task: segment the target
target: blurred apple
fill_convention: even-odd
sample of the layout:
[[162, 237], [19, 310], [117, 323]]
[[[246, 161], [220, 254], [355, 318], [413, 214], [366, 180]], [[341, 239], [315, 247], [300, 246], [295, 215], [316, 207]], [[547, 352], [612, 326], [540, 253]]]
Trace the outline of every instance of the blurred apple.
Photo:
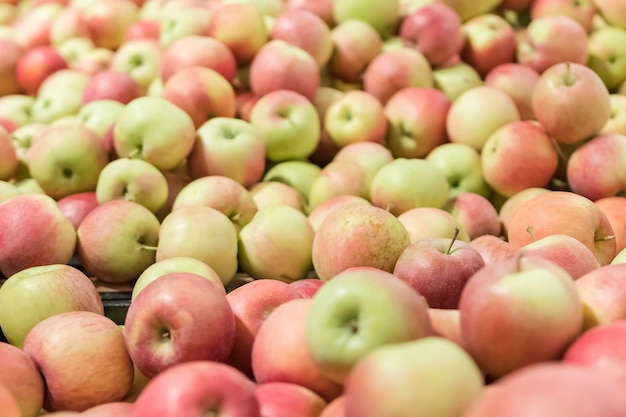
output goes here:
[[159, 77], [163, 52], [162, 46], [156, 41], [141, 39], [135, 40], [127, 40], [116, 50], [111, 59], [110, 66], [110, 70], [124, 72], [130, 75], [136, 81], [140, 88], [140, 92], [145, 94], [151, 82]]
[[470, 246], [479, 252], [484, 260], [485, 264], [490, 264], [508, 257], [510, 250], [510, 244], [503, 238], [496, 236], [487, 234], [475, 238], [470, 241]]
[[540, 74], [530, 66], [514, 62], [509, 62], [498, 65], [490, 70], [485, 77], [485, 85], [496, 88], [508, 94], [513, 100], [518, 110], [521, 120], [531, 120], [536, 119], [532, 107], [532, 94], [535, 86], [539, 78]]
[[284, 205], [289, 206], [303, 213], [307, 211], [307, 205], [304, 196], [294, 187], [283, 182], [275, 181], [260, 181], [250, 187], [249, 190], [256, 206], [258, 210], [268, 207], [279, 205]]
[[475, 69], [467, 63], [460, 61], [460, 62], [433, 68], [434, 87], [443, 92], [453, 101], [464, 92], [472, 88], [484, 84], [483, 80]]
[[105, 402], [87, 409], [82, 412], [80, 416], [87, 417], [131, 417], [134, 409], [134, 404], [129, 402], [123, 401], [112, 401], [110, 402]]
[[140, 87], [136, 80], [129, 74], [125, 72], [113, 70], [104, 70], [93, 75], [89, 80], [83, 94], [83, 105], [93, 101], [109, 99], [118, 101], [125, 104], [140, 96]]
[[89, 32], [97, 47], [100, 47], [114, 50], [124, 43], [127, 29], [136, 21], [139, 19], [139, 8], [137, 4], [130, 0], [114, 0], [105, 2], [93, 2], [84, 9], [83, 14], [83, 18]]
[[610, 95], [611, 115], [609, 119], [599, 133], [616, 133], [626, 135], [626, 95], [615, 93]]
[[308, 195], [313, 181], [321, 171], [321, 167], [309, 161], [295, 160], [288, 160], [269, 166], [262, 178], [262, 181], [275, 181], [282, 182], [295, 188], [304, 196]]
[[400, 14], [399, 2], [388, 2], [381, 0], [370, 1], [367, 8], [362, 7], [363, 5], [357, 0], [336, 0], [333, 4], [333, 17], [338, 25], [345, 21], [356, 20], [366, 23], [376, 30], [383, 37], [388, 36], [396, 31], [399, 20]]
[[535, 0], [530, 7], [530, 16], [532, 20], [537, 19], [543, 16], [556, 16], [560, 15], [569, 17], [573, 19], [583, 26], [587, 32], [592, 32], [594, 28], [594, 18], [597, 14], [597, 10], [594, 1], [586, 0], [575, 2], [571, 2], [568, 0]]
[[594, 0], [594, 3], [599, 13], [610, 25], [626, 29], [626, 9], [621, 2], [613, 0]]
[[313, 391], [298, 384], [286, 382], [270, 382], [259, 384], [256, 389], [256, 393], [260, 406], [262, 415], [269, 417], [286, 417], [296, 415], [304, 417], [318, 417], [327, 404], [325, 400]]
[[357, 83], [361, 81], [362, 74], [372, 60], [382, 52], [382, 39], [379, 33], [371, 26], [366, 23], [359, 20], [350, 19], [342, 22], [337, 22], [336, 26], [332, 28], [331, 33], [334, 44], [334, 51], [328, 64], [328, 70], [331, 75], [344, 82], [351, 83]]
[[331, 197], [310, 210], [308, 214], [309, 221], [316, 232], [318, 231], [320, 226], [327, 216], [334, 210], [346, 206], [354, 204], [359, 204], [372, 205], [367, 199], [353, 195], [340, 195], [338, 196]]
[[66, 218], [68, 218], [76, 230], [86, 215], [99, 204], [97, 198], [95, 191], [89, 191], [85, 192], [79, 192], [68, 195], [58, 200], [57, 203], [59, 208], [63, 213]]
[[0, 405], [4, 411], [3, 411], [7, 417], [23, 417], [20, 409], [20, 405], [14, 395], [5, 384], [0, 384]]
[[8, 38], [0, 38], [0, 48], [3, 52], [2, 56], [0, 59], [0, 97], [4, 97], [13, 94], [18, 94], [22, 88], [18, 80], [17, 71], [16, 71], [20, 58], [24, 52], [23, 47], [19, 44], [17, 40], [13, 40]]
[[597, 326], [619, 321], [626, 319], [626, 310], [621, 300], [626, 292], [626, 288], [623, 284], [623, 274], [626, 270], [626, 264], [618, 263], [602, 266], [597, 269], [592, 270], [580, 277], [575, 282], [575, 286], [585, 308], [585, 314], [584, 327], [587, 329]]
[[27, 94], [35, 96], [37, 94], [39, 87], [48, 76], [56, 71], [68, 68], [66, 60], [51, 46], [45, 45], [32, 48], [24, 52], [19, 58], [15, 68], [17, 80], [21, 88]]
[[616, 252], [618, 253], [622, 251], [626, 245], [626, 212], [625, 208], [626, 201], [626, 197], [622, 196], [612, 196], [595, 200], [594, 204], [598, 206], [606, 216], [611, 224], [615, 236], [616, 246]]
[[272, 25], [272, 31], [270, 35], [272, 40], [282, 40], [299, 47], [306, 51], [313, 57], [320, 67], [324, 67], [330, 59], [333, 51], [333, 42], [330, 33], [330, 27], [323, 19], [313, 12], [301, 9], [287, 9], [276, 18]]

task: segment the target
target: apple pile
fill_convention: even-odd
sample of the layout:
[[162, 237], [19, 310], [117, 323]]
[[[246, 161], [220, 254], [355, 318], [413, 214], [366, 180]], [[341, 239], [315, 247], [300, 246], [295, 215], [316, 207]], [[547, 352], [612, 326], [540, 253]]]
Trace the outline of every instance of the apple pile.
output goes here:
[[[0, 410], [2, 417], [71, 416], [102, 417], [494, 417], [623, 417], [626, 411], [626, 2], [615, 0], [0, 0], [0, 328], [7, 342], [0, 342]], [[101, 287], [129, 288], [132, 296], [123, 324], [105, 315]]]

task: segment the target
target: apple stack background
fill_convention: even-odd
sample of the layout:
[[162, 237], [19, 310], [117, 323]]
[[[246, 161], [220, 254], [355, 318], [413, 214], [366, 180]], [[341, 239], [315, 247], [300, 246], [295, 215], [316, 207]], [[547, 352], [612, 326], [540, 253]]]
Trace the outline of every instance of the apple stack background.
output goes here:
[[[626, 415], [626, 6], [625, 0], [0, 0], [0, 331], [0, 417], [72, 416], [111, 417], [229, 416], [234, 417], [619, 417]], [[117, 293], [123, 314], [113, 316], [105, 300]]]

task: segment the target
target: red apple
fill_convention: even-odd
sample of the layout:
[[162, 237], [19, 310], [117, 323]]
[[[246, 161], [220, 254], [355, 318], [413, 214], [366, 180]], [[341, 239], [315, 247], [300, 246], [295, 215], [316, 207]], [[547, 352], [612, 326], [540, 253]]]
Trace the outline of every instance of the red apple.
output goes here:
[[68, 68], [66, 60], [51, 46], [41, 46], [30, 49], [23, 54], [17, 62], [16, 69], [17, 80], [20, 86], [27, 94], [36, 95], [40, 86], [49, 75], [57, 71]]
[[271, 40], [283, 40], [306, 51], [313, 57], [320, 67], [324, 67], [329, 60], [333, 51], [333, 41], [330, 34], [330, 28], [322, 18], [312, 12], [301, 9], [288, 9], [279, 15], [274, 21], [272, 25]]
[[90, 77], [83, 93], [83, 105], [98, 100], [114, 100], [125, 104], [140, 96], [140, 87], [136, 80], [129, 74], [125, 72], [112, 70], [105, 70], [96, 73]]
[[99, 205], [95, 191], [88, 191], [86, 192], [74, 193], [60, 199], [57, 202], [59, 208], [70, 221], [76, 230], [82, 221], [89, 212]]
[[378, 56], [382, 51], [382, 39], [378, 32], [372, 27], [366, 23], [359, 20], [353, 19], [338, 24], [330, 31], [334, 42], [334, 52], [328, 64], [328, 69], [330, 74], [343, 82], [360, 84], [362, 80], [362, 75], [374, 57]]
[[612, 196], [599, 199], [594, 202], [604, 213], [607, 217], [614, 231], [616, 243], [616, 253], [621, 252], [626, 246], [626, 197], [620, 196]]
[[471, 192], [461, 192], [450, 199], [446, 205], [445, 209], [451, 213], [462, 226], [467, 233], [470, 241], [482, 235], [488, 234], [496, 236], [501, 236], [502, 226], [498, 212], [491, 201], [485, 197], [479, 194]]
[[304, 417], [318, 417], [327, 404], [327, 402], [317, 394], [311, 390], [298, 384], [283, 382], [268, 382], [257, 385], [256, 394], [259, 401], [261, 412], [264, 417], [291, 417], [295, 416]]
[[0, 57], [0, 97], [19, 93], [22, 87], [21, 86], [17, 74], [17, 68], [20, 58], [24, 52], [23, 48], [16, 39], [0, 37], [0, 50], [4, 51]]
[[520, 114], [521, 120], [532, 120], [536, 118], [532, 107], [532, 94], [535, 86], [539, 79], [540, 74], [535, 70], [529, 66], [513, 62], [498, 65], [490, 70], [484, 80], [486, 85], [497, 88], [506, 93], [512, 98]]
[[481, 255], [486, 265], [487, 264], [491, 264], [497, 261], [502, 260], [509, 256], [510, 249], [508, 241], [500, 237], [492, 235], [483, 235], [473, 239], [469, 242], [471, 247], [478, 251]]

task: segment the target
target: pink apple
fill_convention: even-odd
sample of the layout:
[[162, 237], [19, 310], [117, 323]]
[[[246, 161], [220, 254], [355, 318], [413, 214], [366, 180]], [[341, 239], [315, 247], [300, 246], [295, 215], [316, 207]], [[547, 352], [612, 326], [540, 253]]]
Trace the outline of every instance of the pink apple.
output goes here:
[[83, 105], [98, 100], [114, 100], [126, 104], [140, 95], [140, 88], [138, 83], [132, 76], [125, 72], [112, 70], [105, 70], [97, 73], [90, 77], [83, 93]]
[[339, 149], [330, 162], [347, 163], [355, 163], [361, 165], [369, 171], [373, 175], [382, 167], [393, 160], [394, 158], [389, 148], [383, 143], [364, 141], [349, 144]]
[[622, 28], [626, 28], [626, 9], [622, 3], [618, 1], [610, 0], [595, 0], [594, 3], [599, 14], [602, 17], [611, 25]]
[[500, 237], [492, 235], [482, 235], [470, 241], [470, 246], [479, 252], [486, 264], [490, 264], [496, 261], [505, 259], [510, 254], [509, 242]]
[[312, 298], [316, 294], [319, 288], [325, 283], [318, 278], [303, 278], [292, 282], [288, 284], [293, 292], [295, 293], [296, 298]]
[[365, 167], [354, 162], [347, 162], [333, 161], [326, 165], [315, 178], [312, 182], [307, 198], [308, 206], [309, 211], [314, 209], [325, 201], [333, 197], [341, 195], [354, 195], [365, 199], [369, 199], [369, 191], [372, 175]]
[[[341, 394], [341, 385], [324, 375], [312, 357], [308, 347], [306, 333], [307, 316], [310, 310], [312, 299], [299, 298], [287, 301], [277, 307], [273, 311], [265, 320], [257, 332], [252, 348], [252, 368], [255, 379], [259, 384], [274, 382], [287, 382], [301, 385], [321, 396], [324, 400], [329, 401]], [[281, 350], [276, 349], [276, 346], [283, 346]]]
[[594, 202], [603, 212], [607, 217], [613, 229], [616, 242], [616, 252], [618, 253], [623, 250], [626, 245], [626, 197], [622, 196], [612, 196], [599, 199]]
[[509, 197], [500, 205], [499, 214], [502, 226], [502, 233], [506, 238], [508, 231], [511, 219], [519, 206], [531, 198], [541, 194], [550, 192], [550, 189], [541, 187], [531, 187], [520, 191]]
[[52, 3], [42, 4], [35, 4], [32, 8], [24, 10], [16, 19], [12, 25], [15, 31], [16, 35], [27, 49], [31, 49], [39, 46], [50, 45], [50, 33], [51, 27], [56, 18], [58, 18], [64, 8], [63, 5]]
[[415, 207], [402, 213], [397, 216], [398, 220], [403, 224], [408, 231], [411, 243], [424, 239], [433, 239], [454, 238], [464, 241], [470, 241], [468, 234], [463, 225], [449, 212], [442, 208], [428, 207]]
[[132, 302], [124, 321], [124, 332], [130, 356], [141, 373], [150, 378], [177, 364], [199, 360], [225, 361], [231, 351], [235, 336], [235, 317], [224, 293], [205, 278], [196, 274], [187, 272], [173, 272], [162, 276], [147, 285]]
[[105, 2], [93, 2], [87, 5], [83, 12], [83, 17], [86, 25], [96, 46], [112, 50], [117, 49], [124, 43], [127, 29], [139, 19], [139, 6], [131, 0], [114, 0]]
[[0, 345], [0, 367], [4, 370], [0, 376], [0, 386], [6, 387], [8, 392], [14, 397], [18, 411], [15, 417], [34, 417], [40, 414], [44, 399], [44, 381], [33, 359], [25, 352], [21, 349], [3, 341]]
[[593, 1], [589, 0], [585, 0], [576, 2], [571, 2], [568, 0], [535, 0], [532, 4], [530, 9], [531, 19], [534, 20], [544, 16], [556, 16], [560, 15], [569, 17], [573, 19], [583, 26], [587, 32], [591, 32], [594, 27], [594, 18], [597, 14], [597, 9]]
[[0, 406], [7, 417], [22, 417], [22, 415], [19, 404], [13, 393], [10, 391], [8, 387], [3, 384], [0, 384]]
[[207, 412], [227, 415], [231, 417], [261, 417], [259, 405], [255, 391], [257, 385], [236, 369], [228, 365], [212, 361], [193, 361], [173, 366], [165, 370], [150, 380], [138, 397], [134, 404], [132, 417], [150, 416], [155, 417], [168, 417], [174, 415], [184, 415], [188, 417], [205, 417]]
[[274, 309], [287, 301], [295, 298], [295, 294], [292, 288], [286, 282], [270, 279], [253, 280], [238, 287], [228, 293], [226, 297], [235, 316], [236, 333], [234, 343], [228, 358], [227, 362], [251, 378], [253, 377], [251, 362], [252, 358], [251, 353], [255, 337], [264, 321]]
[[571, 62], [566, 62], [554, 65], [542, 73], [533, 91], [532, 100], [533, 109], [538, 121], [545, 129], [547, 133], [559, 142], [567, 144], [574, 144], [599, 132], [609, 119], [611, 114], [610, 94], [600, 77], [592, 70], [584, 65]]
[[463, 45], [463, 36], [461, 30], [461, 19], [454, 9], [444, 3], [429, 3], [418, 8], [404, 17], [399, 28], [399, 35], [406, 45], [418, 49], [433, 66], [442, 64], [454, 55], [460, 52]]
[[382, 39], [376, 30], [366, 23], [358, 20], [349, 20], [338, 24], [330, 31], [334, 42], [334, 52], [328, 64], [329, 73], [333, 76], [344, 82], [351, 83], [360, 83], [362, 80], [362, 75], [372, 60], [382, 52]]
[[489, 234], [500, 237], [502, 228], [500, 217], [498, 212], [491, 201], [485, 197], [479, 194], [471, 192], [461, 192], [449, 200], [445, 208], [456, 218], [468, 235], [469, 241], [485, 234]]
[[461, 347], [466, 348], [463, 340], [460, 323], [460, 313], [458, 309], [451, 309], [429, 308], [428, 311], [429, 320], [430, 320], [434, 335], [447, 339], [455, 343]]
[[[9, 199], [0, 204], [0, 272], [8, 277], [21, 270], [34, 266], [59, 263], [67, 263], [73, 255], [76, 243], [76, 233], [71, 222], [65, 217], [55, 201], [47, 195], [35, 194], [22, 194]], [[29, 240], [23, 237], [29, 235]]]
[[125, 345], [124, 336], [115, 322], [104, 315], [86, 311], [72, 311], [51, 316], [38, 323], [27, 335], [23, 348], [33, 359], [46, 381], [46, 389], [44, 407], [45, 411], [82, 411], [102, 403], [112, 401], [121, 401], [130, 390], [133, 380], [133, 364]]
[[3, 52], [0, 58], [0, 96], [5, 96], [19, 93], [22, 88], [18, 79], [17, 72], [17, 68], [20, 58], [24, 52], [23, 48], [16, 39], [6, 38], [0, 37], [0, 48]]
[[371, 203], [365, 198], [354, 195], [348, 195], [340, 195], [329, 198], [310, 210], [308, 216], [310, 222], [316, 232], [323, 221], [333, 210], [338, 209], [344, 206], [355, 204], [360, 204], [371, 205]]
[[106, 402], [92, 407], [82, 412], [80, 416], [87, 417], [131, 417], [134, 407], [133, 403], [124, 401], [113, 401], [109, 402]]
[[212, 69], [200, 66], [192, 66], [177, 70], [164, 84], [162, 97], [184, 110], [192, 118], [195, 128], [199, 129], [206, 121], [214, 117], [234, 118], [236, 113], [235, 92], [230, 82], [218, 72]]
[[444, 238], [426, 238], [414, 242], [404, 250], [398, 259], [394, 268], [393, 274], [409, 284], [414, 290], [423, 295], [431, 308], [441, 308], [456, 309], [464, 287], [467, 282], [485, 263], [479, 252], [471, 247], [469, 243], [459, 240]]
[[194, 66], [206, 67], [215, 71], [221, 75], [230, 83], [235, 77], [237, 63], [235, 57], [226, 44], [214, 38], [207, 36], [194, 35], [184, 37], [175, 41], [165, 49], [161, 58], [161, 66], [160, 75], [161, 79], [164, 83], [177, 72], [182, 69]]
[[160, 34], [160, 25], [158, 21], [145, 19], [145, 20], [140, 19], [131, 24], [127, 29], [125, 35], [125, 39], [124, 43], [134, 40], [140, 40], [144, 39], [155, 40], [159, 40]]
[[585, 307], [585, 329], [600, 325], [626, 320], [626, 310], [622, 300], [626, 292], [626, 288], [623, 284], [623, 275], [626, 270], [626, 264], [618, 263], [619, 264], [606, 265], [593, 270], [582, 276], [575, 281], [575, 287]]
[[324, 67], [331, 57], [333, 50], [333, 42], [330, 32], [330, 28], [323, 19], [314, 13], [306, 10], [298, 9], [292, 9], [281, 13], [274, 21], [272, 25], [271, 40], [282, 40], [299, 47], [306, 51], [313, 57], [320, 67]]
[[298, 384], [283, 382], [268, 382], [257, 385], [256, 394], [259, 402], [262, 415], [266, 417], [289, 417], [293, 416], [306, 417], [318, 417], [327, 404], [325, 400], [317, 394], [311, 390]]
[[539, 73], [529, 66], [513, 62], [500, 64], [490, 70], [484, 80], [486, 85], [497, 88], [506, 93], [512, 98], [518, 110], [522, 120], [530, 120], [535, 119], [534, 112], [532, 108], [532, 92], [539, 78]]
[[332, 28], [335, 24], [333, 13], [333, 4], [332, 0], [287, 0], [285, 6], [287, 10], [306, 10], [316, 14], [321, 18]]
[[87, 214], [98, 205], [95, 191], [88, 191], [86, 192], [74, 193], [60, 199], [57, 202], [59, 208], [70, 221], [76, 230]]
[[363, 83], [365, 91], [377, 97], [381, 103], [386, 104], [389, 99], [396, 93], [404, 88], [411, 87], [433, 87], [434, 81], [431, 65], [422, 53], [415, 49], [407, 47], [400, 48], [384, 51], [372, 59], [363, 73]]
[[389, 123], [389, 127], [386, 140], [387, 146], [395, 157], [416, 158], [424, 157], [438, 146], [449, 141], [446, 129], [446, 118], [452, 102], [445, 94], [438, 90], [428, 87], [407, 87], [401, 89], [392, 95], [386, 103], [384, 109]]
[[22, 54], [17, 62], [16, 69], [17, 80], [21, 88], [29, 95], [36, 95], [40, 86], [49, 75], [57, 71], [68, 68], [66, 60], [51, 46], [40, 46], [28, 50]]

